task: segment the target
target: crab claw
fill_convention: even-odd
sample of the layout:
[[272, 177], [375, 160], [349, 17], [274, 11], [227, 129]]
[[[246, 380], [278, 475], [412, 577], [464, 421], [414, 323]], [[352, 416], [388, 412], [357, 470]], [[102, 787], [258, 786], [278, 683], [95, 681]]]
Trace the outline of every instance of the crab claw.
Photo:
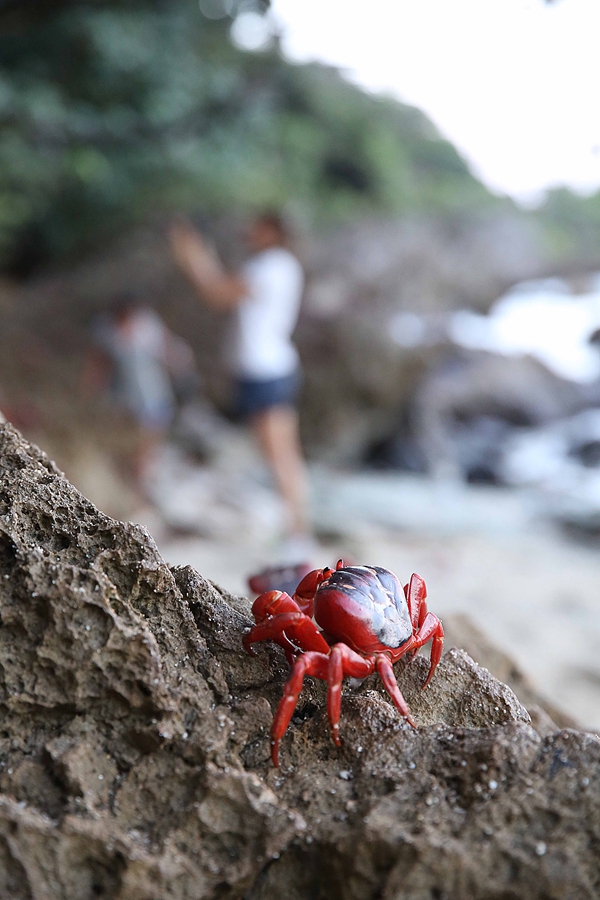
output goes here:
[[333, 570], [326, 566], [325, 568], [312, 570], [299, 583], [294, 594], [294, 598], [298, 604], [299, 608], [307, 615], [312, 616], [312, 606], [316, 592], [320, 584], [329, 578], [333, 574]]
[[252, 612], [256, 622], [259, 623], [275, 615], [286, 612], [298, 612], [298, 606], [288, 594], [279, 590], [273, 590], [260, 595], [254, 602], [252, 608]]

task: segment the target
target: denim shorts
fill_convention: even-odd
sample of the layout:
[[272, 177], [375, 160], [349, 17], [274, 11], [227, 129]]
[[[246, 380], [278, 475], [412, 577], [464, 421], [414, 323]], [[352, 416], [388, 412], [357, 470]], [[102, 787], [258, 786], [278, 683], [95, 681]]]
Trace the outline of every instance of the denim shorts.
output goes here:
[[248, 418], [255, 414], [276, 406], [294, 406], [298, 396], [301, 384], [301, 373], [297, 371], [290, 375], [278, 378], [266, 380], [248, 379], [238, 379], [236, 385], [236, 393], [235, 410], [238, 417], [244, 419]]

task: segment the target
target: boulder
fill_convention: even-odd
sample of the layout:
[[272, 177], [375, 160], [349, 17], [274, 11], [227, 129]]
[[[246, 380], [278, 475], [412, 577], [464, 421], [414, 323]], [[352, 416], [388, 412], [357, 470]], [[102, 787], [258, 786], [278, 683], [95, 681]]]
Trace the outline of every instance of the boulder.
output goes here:
[[269, 761], [269, 727], [288, 669], [279, 647], [261, 644], [255, 659], [241, 652], [241, 637], [249, 622], [247, 601], [227, 594], [189, 567], [170, 569], [143, 528], [109, 519], [77, 492], [45, 455], [22, 439], [10, 425], [0, 425], [0, 896], [25, 900], [183, 900], [339, 898], [345, 900], [458, 898], [510, 900], [597, 897], [600, 891], [600, 740], [570, 728], [539, 733], [514, 693], [459, 649], [447, 651], [428, 690], [421, 692], [428, 661], [420, 657], [396, 665], [397, 677], [419, 727], [415, 731], [399, 718], [375, 677], [345, 688], [341, 720], [343, 748], [334, 747], [327, 728], [324, 683], [308, 680], [282, 747], [280, 770]]
[[496, 678], [508, 685], [528, 711], [536, 730], [543, 735], [563, 728], [576, 729], [580, 726], [575, 719], [545, 696], [522, 670], [512, 657], [495, 644], [474, 622], [469, 615], [462, 613], [453, 613], [444, 616], [444, 627], [446, 643], [451, 646], [456, 645], [466, 651], [477, 664], [485, 668]]

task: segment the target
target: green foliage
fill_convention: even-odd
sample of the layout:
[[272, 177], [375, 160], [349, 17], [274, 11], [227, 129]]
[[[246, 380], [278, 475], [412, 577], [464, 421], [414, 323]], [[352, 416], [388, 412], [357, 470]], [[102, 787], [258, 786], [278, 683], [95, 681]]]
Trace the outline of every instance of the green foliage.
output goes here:
[[292, 65], [283, 59], [276, 44], [265, 53], [247, 53], [235, 48], [228, 37], [231, 18], [209, 19], [201, 14], [197, 0], [112, 0], [99, 4], [73, 4], [0, 35], [0, 265], [24, 274], [41, 265], [79, 255], [111, 235], [152, 215], [201, 208], [208, 211], [279, 204], [314, 222], [339, 221], [361, 213], [395, 214], [413, 210], [444, 211], [492, 205], [494, 200], [470, 172], [452, 145], [442, 140], [426, 117], [413, 108], [365, 94], [327, 67]]
[[546, 200], [536, 215], [545, 227], [545, 232], [550, 244], [551, 249], [556, 255], [575, 257], [584, 260], [597, 260], [600, 246], [600, 192], [588, 197], [582, 197], [565, 188], [560, 188], [548, 192]]

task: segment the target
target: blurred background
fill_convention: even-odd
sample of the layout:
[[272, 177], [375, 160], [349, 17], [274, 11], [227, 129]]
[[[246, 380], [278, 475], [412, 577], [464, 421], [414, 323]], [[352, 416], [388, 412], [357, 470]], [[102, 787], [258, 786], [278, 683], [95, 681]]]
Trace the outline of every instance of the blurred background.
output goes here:
[[[170, 564], [190, 564], [232, 592], [245, 593], [247, 575], [276, 560], [283, 520], [280, 500], [250, 433], [230, 415], [230, 386], [219, 348], [228, 319], [202, 306], [172, 257], [168, 228], [184, 216], [212, 243], [231, 272], [242, 262], [247, 218], [264, 208], [281, 210], [292, 227], [307, 281], [295, 339], [304, 370], [299, 422], [309, 470], [317, 565], [331, 564], [338, 556], [392, 568], [404, 583], [415, 570], [428, 582], [431, 606], [468, 647], [491, 639], [549, 698], [584, 726], [600, 729], [600, 114], [597, 101], [598, 0], [372, 0], [369, 4], [324, 0], [0, 0], [0, 411], [53, 458], [77, 487], [110, 516], [145, 524]], [[106, 331], [130, 306], [143, 310], [168, 347], [169, 425], [151, 449], [143, 427], [114, 402]]]

